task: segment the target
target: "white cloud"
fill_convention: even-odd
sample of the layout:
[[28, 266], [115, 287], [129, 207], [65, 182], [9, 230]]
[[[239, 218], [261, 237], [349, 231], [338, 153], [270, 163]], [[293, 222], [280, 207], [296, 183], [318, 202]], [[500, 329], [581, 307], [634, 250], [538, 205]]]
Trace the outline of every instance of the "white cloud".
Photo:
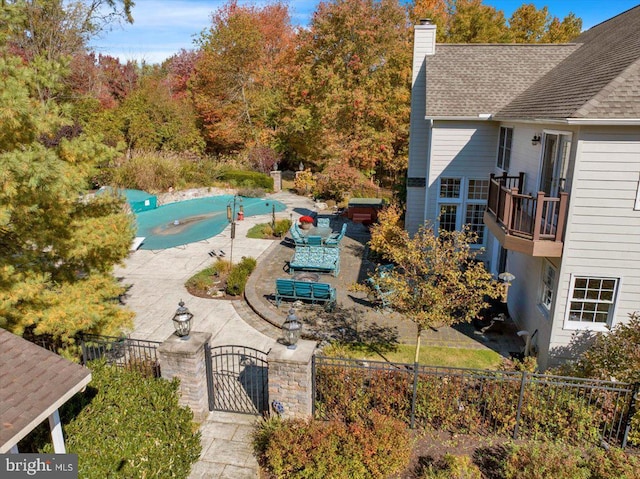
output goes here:
[[[91, 42], [91, 46], [99, 53], [115, 56], [124, 61], [131, 60], [143, 60], [149, 63], [159, 63], [181, 50], [194, 48], [194, 39], [211, 24], [211, 14], [225, 4], [228, 0], [137, 0], [133, 10], [134, 24], [117, 27]], [[289, 7], [293, 24], [304, 25], [309, 21], [318, 0], [304, 0], [291, 2]], [[238, 1], [239, 4], [266, 5], [269, 1]]]

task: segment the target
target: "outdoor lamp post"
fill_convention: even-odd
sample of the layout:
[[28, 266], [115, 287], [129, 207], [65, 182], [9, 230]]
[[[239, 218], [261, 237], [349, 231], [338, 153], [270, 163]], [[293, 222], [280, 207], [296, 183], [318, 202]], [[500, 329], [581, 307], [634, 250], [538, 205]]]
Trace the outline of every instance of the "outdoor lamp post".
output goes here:
[[504, 284], [504, 289], [503, 298], [502, 302], [506, 303], [508, 298], [508, 291], [512, 281], [516, 278], [515, 277], [514, 275], [510, 273], [505, 271], [505, 272], [499, 274], [498, 277]]
[[[239, 195], [234, 195], [233, 200], [227, 204], [227, 218], [230, 224], [231, 228], [230, 237], [231, 241], [230, 246], [230, 254], [229, 258], [230, 264], [233, 264], [233, 249], [234, 241], [236, 234], [236, 219], [244, 219], [244, 211], [242, 203], [242, 199], [237, 196]], [[239, 206], [239, 210], [237, 210], [238, 204]], [[242, 218], [239, 217], [241, 213]]]
[[172, 319], [174, 324], [175, 330], [175, 334], [184, 340], [188, 339], [191, 327], [191, 319], [193, 318], [193, 314], [189, 311], [184, 302], [180, 299], [179, 305]]
[[296, 344], [299, 339], [301, 334], [302, 324], [299, 320], [295, 313], [295, 309], [292, 307], [289, 311], [289, 313], [285, 321], [282, 326], [284, 342], [287, 345], [288, 349], [296, 349], [297, 345]]

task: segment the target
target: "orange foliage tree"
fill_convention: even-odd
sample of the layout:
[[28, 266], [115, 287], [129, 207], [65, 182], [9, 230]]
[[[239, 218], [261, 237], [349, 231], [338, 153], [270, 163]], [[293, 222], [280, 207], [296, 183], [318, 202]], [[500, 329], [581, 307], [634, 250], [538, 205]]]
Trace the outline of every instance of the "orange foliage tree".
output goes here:
[[314, 15], [309, 29], [301, 31], [297, 62], [301, 69], [298, 79], [298, 95], [291, 108], [288, 126], [294, 138], [297, 134], [304, 149], [298, 155], [320, 167], [333, 163], [347, 164], [358, 169], [369, 177], [378, 172], [395, 172], [403, 170], [406, 165], [406, 152], [408, 133], [411, 58], [410, 38], [406, 12], [397, 0], [335, 0], [320, 3]]
[[233, 152], [260, 145], [272, 146], [278, 129], [285, 88], [289, 81], [293, 55], [295, 31], [291, 25], [287, 6], [282, 3], [269, 4], [263, 7], [239, 5], [233, 0], [213, 13], [211, 27], [201, 35], [199, 42], [201, 51], [196, 63], [194, 80], [192, 84], [194, 103], [202, 123], [209, 150], [215, 152]]

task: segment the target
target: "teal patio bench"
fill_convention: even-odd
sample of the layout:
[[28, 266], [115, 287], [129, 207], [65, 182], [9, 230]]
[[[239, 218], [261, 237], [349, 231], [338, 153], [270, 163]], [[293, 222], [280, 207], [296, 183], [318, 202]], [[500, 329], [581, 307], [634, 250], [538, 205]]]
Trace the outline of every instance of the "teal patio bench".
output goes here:
[[337, 278], [340, 268], [340, 250], [337, 248], [333, 248], [321, 246], [297, 246], [293, 257], [289, 263], [289, 271], [292, 275], [297, 271], [316, 271], [333, 273]]
[[336, 302], [336, 289], [327, 283], [318, 283], [288, 279], [276, 279], [276, 288], [275, 297], [276, 305], [279, 307], [283, 299], [311, 301], [312, 304], [320, 303], [324, 303], [327, 310], [332, 309]]

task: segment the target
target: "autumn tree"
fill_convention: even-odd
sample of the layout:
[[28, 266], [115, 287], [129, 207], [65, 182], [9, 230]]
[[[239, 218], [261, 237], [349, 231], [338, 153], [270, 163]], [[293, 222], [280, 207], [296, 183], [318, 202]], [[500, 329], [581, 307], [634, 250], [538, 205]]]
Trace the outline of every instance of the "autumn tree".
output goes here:
[[104, 116], [104, 120], [113, 122], [111, 126], [117, 129], [120, 139], [124, 142], [129, 153], [134, 150], [189, 152], [200, 154], [204, 148], [204, 141], [196, 123], [196, 116], [189, 98], [184, 96], [173, 96], [169, 84], [155, 75], [148, 75], [140, 81], [139, 86], [128, 94], [117, 108], [108, 112]]
[[[39, 92], [46, 88], [54, 93], [66, 65], [36, 57], [28, 64], [0, 47], [0, 109], [4, 123], [0, 133], [0, 303], [0, 326], [20, 335], [27, 328], [34, 328], [36, 333], [48, 333], [66, 339], [81, 331], [114, 335], [130, 324], [131, 313], [120, 307], [119, 298], [125, 289], [111, 275], [113, 265], [126, 257], [133, 235], [131, 219], [123, 213], [122, 200], [105, 195], [94, 198], [83, 197], [90, 176], [97, 161], [115, 153], [79, 130], [67, 116], [67, 108], [41, 96]], [[13, 14], [3, 9], [2, 20], [10, 18]]]
[[179, 52], [163, 62], [162, 68], [166, 73], [165, 81], [167, 82], [172, 95], [178, 97], [184, 97], [189, 95], [189, 85], [193, 78], [200, 51], [181, 49]]
[[420, 18], [429, 18], [436, 24], [437, 41], [441, 43], [499, 43], [503, 42], [524, 43], [555, 43], [568, 42], [580, 34], [582, 23], [573, 13], [568, 14], [562, 21], [550, 14], [548, 7], [537, 8], [534, 4], [524, 4], [515, 10], [507, 22], [502, 11], [484, 4], [482, 0], [416, 0], [408, 7], [410, 18], [415, 25]]
[[582, 27], [582, 20], [572, 13], [569, 13], [561, 22], [557, 17], [553, 17], [551, 21], [547, 26], [546, 31], [540, 42], [542, 43], [560, 43], [571, 42], [581, 33]]
[[524, 4], [517, 8], [513, 13], [509, 20], [509, 30], [510, 40], [516, 43], [557, 43], [568, 42], [580, 34], [582, 22], [572, 13], [569, 14], [561, 21], [556, 17], [551, 16], [546, 5], [538, 10], [534, 4]]
[[493, 43], [508, 42], [509, 40], [505, 17], [503, 12], [491, 6], [482, 4], [482, 0], [456, 0], [454, 12], [449, 21], [447, 36], [447, 42], [452, 43]]
[[422, 19], [430, 19], [436, 26], [436, 41], [440, 43], [445, 43], [447, 39], [448, 26], [451, 15], [452, 4], [451, 0], [416, 0], [408, 6], [409, 16], [412, 24], [417, 24]]
[[268, 4], [261, 8], [253, 6], [240, 6], [234, 0], [219, 9], [212, 15], [212, 26], [202, 34], [199, 41], [200, 51], [195, 68], [196, 72], [192, 85], [195, 106], [201, 120], [209, 148], [214, 152], [230, 152], [260, 145], [271, 146], [279, 126], [280, 111], [283, 105], [283, 92], [288, 80], [294, 48], [294, 31], [289, 18], [288, 8], [282, 3]]
[[393, 175], [405, 169], [408, 135], [411, 52], [406, 13], [397, 0], [334, 0], [319, 4], [308, 31], [301, 31], [298, 62], [301, 66], [298, 99], [291, 114], [291, 123], [299, 134], [307, 138], [305, 162], [312, 162], [321, 166], [334, 162], [347, 163], [370, 177], [377, 172]]
[[379, 213], [379, 222], [371, 228], [370, 248], [395, 265], [393, 269], [372, 276], [372, 281], [383, 291], [388, 292], [386, 297], [392, 309], [411, 319], [417, 327], [415, 363], [418, 361], [422, 330], [473, 320], [487, 304], [485, 299], [500, 297], [501, 287], [480, 261], [475, 261], [476, 253], [471, 248], [476, 236], [468, 231], [439, 231], [437, 235], [429, 225], [424, 225], [412, 238], [402, 226], [399, 208], [391, 206]]

